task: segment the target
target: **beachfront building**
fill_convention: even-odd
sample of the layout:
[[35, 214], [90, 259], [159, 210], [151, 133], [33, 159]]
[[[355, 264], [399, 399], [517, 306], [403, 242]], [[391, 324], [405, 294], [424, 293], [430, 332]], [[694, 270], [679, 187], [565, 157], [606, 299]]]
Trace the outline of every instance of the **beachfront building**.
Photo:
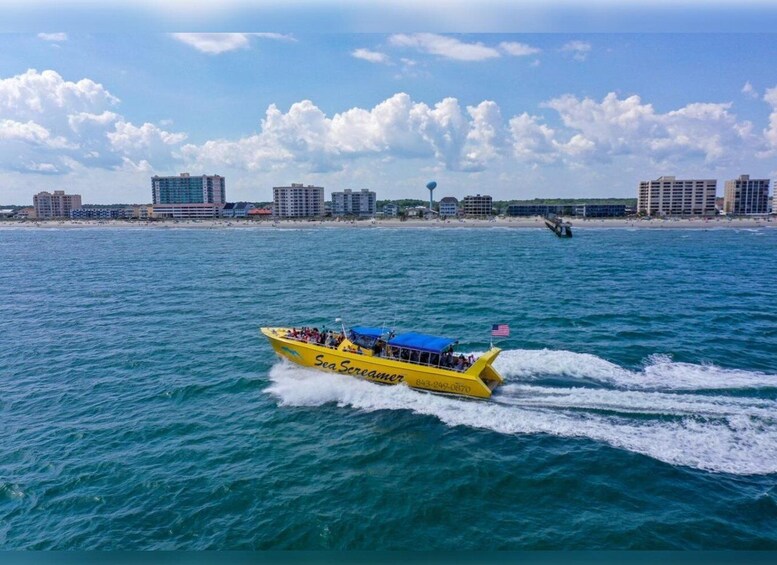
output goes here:
[[289, 186], [273, 187], [273, 213], [275, 218], [294, 218], [321, 217], [325, 214], [324, 195], [324, 188], [311, 185], [306, 186], [300, 183], [293, 183]]
[[254, 208], [248, 211], [248, 218], [255, 220], [270, 219], [272, 218], [273, 213], [271, 208]]
[[487, 195], [480, 195], [478, 194], [474, 196], [465, 196], [462, 202], [462, 211], [464, 215], [478, 217], [491, 216], [493, 213], [493, 201], [491, 196]]
[[237, 202], [235, 203], [226, 203], [221, 211], [222, 217], [229, 218], [244, 218], [248, 217], [249, 212], [255, 208], [254, 204], [246, 202]]
[[457, 216], [459, 211], [459, 201], [454, 197], [450, 196], [446, 196], [441, 199], [438, 206], [439, 215], [446, 217]]
[[384, 217], [397, 217], [399, 213], [399, 205], [391, 203], [386, 203], [382, 209], [382, 213]]
[[563, 215], [567, 215], [570, 213], [569, 206], [540, 204], [530, 204], [514, 203], [507, 206], [506, 216], [520, 217], [533, 216], [546, 216], [550, 214]]
[[213, 204], [225, 204], [225, 178], [218, 175], [210, 175], [192, 176], [187, 173], [182, 173], [178, 176], [163, 177], [157, 176], [152, 177], [152, 190], [153, 204], [200, 204], [204, 203]]
[[625, 217], [627, 213], [626, 209], [626, 205], [608, 204], [584, 204], [575, 207], [575, 216], [585, 218], [604, 218]]
[[218, 218], [225, 203], [225, 178], [218, 175], [210, 175], [192, 176], [187, 173], [182, 173], [178, 176], [169, 176], [165, 177], [155, 176], [151, 178], [152, 188], [153, 213], [155, 217], [169, 217], [178, 219], [191, 218]]
[[132, 218], [132, 209], [124, 206], [104, 206], [100, 207], [88, 206], [70, 210], [70, 218], [76, 220], [104, 220], [127, 219]]
[[425, 219], [431, 217], [435, 212], [431, 210], [425, 206], [413, 206], [405, 208], [405, 216], [408, 218], [412, 218]]
[[739, 179], [729, 180], [725, 181], [724, 198], [724, 210], [727, 215], [740, 215], [767, 214], [769, 210], [768, 206], [769, 202], [769, 179], [750, 179], [749, 175], [740, 175]]
[[56, 190], [52, 193], [44, 191], [33, 196], [33, 204], [35, 211], [35, 215], [37, 219], [69, 218], [71, 210], [81, 208], [81, 195], [75, 194], [70, 195], [66, 194], [61, 190]]
[[153, 217], [157, 219], [200, 219], [219, 218], [223, 204], [199, 203], [192, 203], [190, 204], [162, 204], [153, 206]]
[[655, 180], [639, 182], [637, 213], [649, 216], [703, 216], [715, 214], [715, 198], [717, 181], [713, 179], [701, 179], [679, 180], [672, 176], [663, 176]]
[[350, 216], [371, 217], [375, 215], [376, 211], [376, 193], [365, 188], [357, 192], [347, 189], [341, 192], [332, 192], [331, 211], [333, 216]]

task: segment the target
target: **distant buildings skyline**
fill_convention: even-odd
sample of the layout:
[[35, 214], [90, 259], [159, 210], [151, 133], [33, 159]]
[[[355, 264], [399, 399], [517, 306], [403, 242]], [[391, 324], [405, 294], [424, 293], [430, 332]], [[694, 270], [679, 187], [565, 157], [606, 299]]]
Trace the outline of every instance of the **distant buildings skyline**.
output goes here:
[[[81, 194], [66, 194], [61, 189], [50, 193], [45, 190], [33, 197], [35, 216], [42, 219], [67, 217], [80, 218], [135, 217], [144, 216], [183, 218], [246, 217], [256, 205], [248, 202], [226, 203], [225, 177], [218, 175], [191, 175], [185, 172], [175, 176], [151, 176], [153, 205], [146, 215], [117, 206], [114, 212], [99, 212], [99, 206], [81, 207]], [[678, 179], [672, 175], [666, 175], [654, 180], [641, 181], [637, 190], [636, 214], [651, 216], [708, 216], [721, 212], [733, 215], [746, 215], [776, 213], [770, 206], [770, 179], [751, 179], [747, 173], [726, 181], [724, 197], [717, 197], [717, 179]], [[272, 216], [276, 218], [297, 218], [329, 216], [372, 217], [380, 212], [392, 216], [400, 210], [391, 205], [384, 206], [385, 210], [377, 210], [377, 193], [369, 189], [332, 191], [330, 201], [325, 200], [325, 187], [292, 183], [287, 186], [273, 186]], [[553, 208], [552, 213], [570, 213], [585, 217], [599, 217], [623, 215], [628, 212], [625, 205], [593, 204], [576, 205], [574, 211], [567, 205], [550, 206], [512, 199], [507, 209], [500, 211], [509, 215], [545, 214]], [[488, 216], [494, 213], [492, 195], [466, 195], [460, 202], [454, 196], [442, 196], [434, 212], [444, 216]]]

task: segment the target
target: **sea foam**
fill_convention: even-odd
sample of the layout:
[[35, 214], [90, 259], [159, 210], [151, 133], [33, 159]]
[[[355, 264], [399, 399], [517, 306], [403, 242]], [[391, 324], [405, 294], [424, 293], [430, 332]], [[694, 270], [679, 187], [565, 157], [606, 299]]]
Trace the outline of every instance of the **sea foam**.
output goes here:
[[[730, 388], [736, 383], [740, 388], [774, 386], [775, 376], [672, 362], [662, 357], [654, 359], [641, 371], [630, 371], [593, 355], [559, 351], [532, 352], [513, 350], [505, 352], [497, 365], [507, 380], [490, 401], [477, 401], [416, 391], [404, 386], [381, 386], [350, 377], [301, 368], [284, 362], [273, 365], [269, 375], [272, 383], [266, 391], [277, 397], [281, 406], [317, 406], [329, 403], [365, 411], [386, 410], [408, 410], [417, 414], [434, 417], [447, 425], [484, 429], [503, 434], [546, 434], [560, 437], [586, 439], [644, 455], [669, 464], [690, 467], [706, 471], [744, 475], [777, 473], [777, 400], [710, 393], [710, 390]], [[601, 388], [574, 385], [554, 387], [531, 384], [532, 376], [555, 373], [604, 383]], [[669, 387], [663, 382], [674, 378]], [[665, 390], [650, 390], [658, 385]]]

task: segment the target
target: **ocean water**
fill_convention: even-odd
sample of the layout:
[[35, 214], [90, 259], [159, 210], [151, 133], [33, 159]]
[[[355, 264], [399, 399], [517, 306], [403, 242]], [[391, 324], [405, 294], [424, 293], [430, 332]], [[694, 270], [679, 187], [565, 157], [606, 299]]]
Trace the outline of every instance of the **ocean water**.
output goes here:
[[[560, 240], [545, 229], [97, 229], [0, 229], [0, 549], [381, 549], [385, 550], [680, 549], [777, 549], [777, 229], [735, 230], [577, 229], [573, 240]], [[453, 398], [302, 369], [277, 360], [257, 329], [261, 324], [334, 325], [337, 316], [349, 323], [375, 324], [458, 337], [463, 351], [485, 351], [492, 323], [509, 323], [511, 330], [496, 365], [507, 381], [490, 402]]]

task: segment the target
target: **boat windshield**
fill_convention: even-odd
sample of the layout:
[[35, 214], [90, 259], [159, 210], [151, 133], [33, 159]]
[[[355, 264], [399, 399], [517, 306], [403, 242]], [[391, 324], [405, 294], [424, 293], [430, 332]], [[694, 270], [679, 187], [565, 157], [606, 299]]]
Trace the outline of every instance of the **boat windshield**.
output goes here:
[[372, 348], [381, 337], [388, 333], [387, 328], [376, 327], [352, 326], [349, 331], [349, 338], [351, 342], [362, 347]]

